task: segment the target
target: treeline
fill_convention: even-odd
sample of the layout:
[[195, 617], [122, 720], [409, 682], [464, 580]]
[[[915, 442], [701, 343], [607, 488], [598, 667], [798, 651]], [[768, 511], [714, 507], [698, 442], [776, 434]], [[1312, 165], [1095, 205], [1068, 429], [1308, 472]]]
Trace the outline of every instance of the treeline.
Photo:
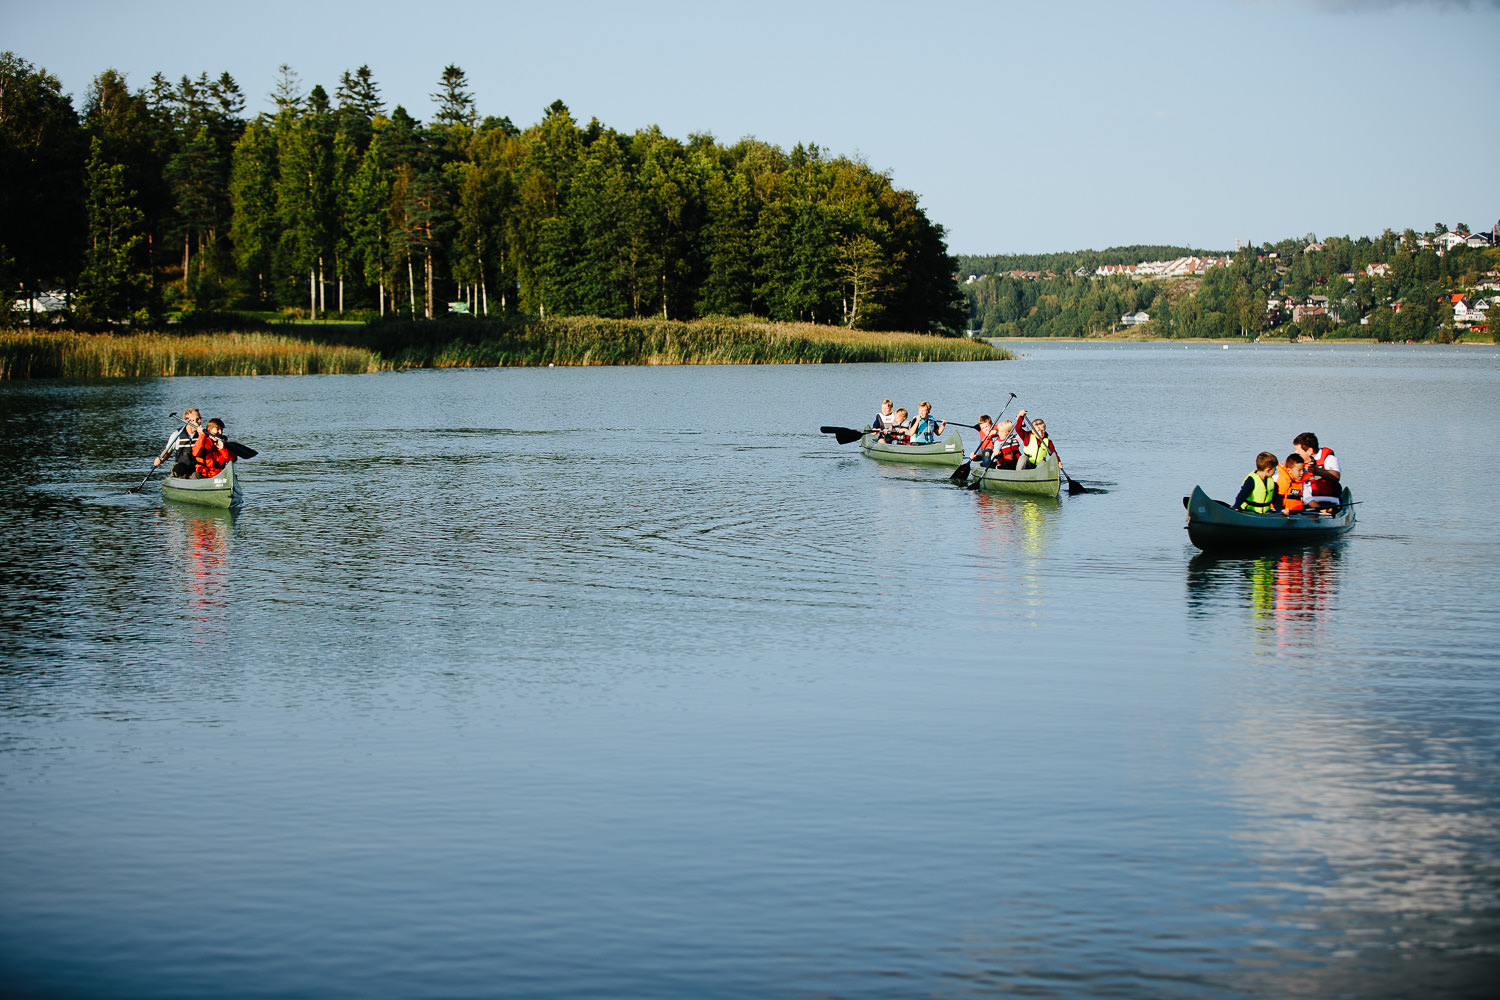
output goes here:
[[135, 92], [113, 69], [97, 75], [78, 110], [54, 77], [10, 52], [0, 56], [0, 281], [24, 296], [61, 288], [79, 325], [157, 326], [169, 312], [276, 309], [317, 317], [331, 313], [433, 318], [455, 309], [483, 315], [646, 317], [754, 316], [870, 329], [955, 333], [965, 322], [942, 227], [929, 220], [915, 197], [863, 163], [802, 144], [788, 152], [750, 138], [725, 146], [707, 134], [677, 140], [653, 128], [626, 135], [593, 121], [581, 126], [559, 101], [528, 129], [479, 113], [462, 69], [446, 67], [434, 96], [438, 110], [425, 125], [399, 106], [389, 112], [367, 67], [344, 73], [332, 97], [320, 85], [304, 91], [295, 73], [283, 65], [270, 112], [247, 119], [244, 96], [231, 75], [153, 81]]
[[[1139, 279], [1124, 275], [1078, 276], [1064, 264], [1052, 278], [1031, 279], [995, 274], [964, 287], [971, 327], [989, 337], [1092, 337], [1117, 329], [1124, 314], [1145, 309], [1152, 319], [1141, 332], [1172, 338], [1342, 336], [1394, 340], [1451, 340], [1454, 336], [1452, 293], [1469, 291], [1500, 264], [1500, 250], [1459, 246], [1440, 253], [1434, 237], [1448, 230], [1439, 224], [1432, 233], [1386, 231], [1377, 238], [1332, 237], [1322, 241], [1321, 249], [1307, 249], [1318, 241], [1311, 235], [1236, 252], [1229, 267], [1210, 268], [1199, 278]], [[1326, 312], [1294, 323], [1291, 310], [1268, 305], [1272, 299], [1303, 305], [1314, 295], [1327, 299]]]

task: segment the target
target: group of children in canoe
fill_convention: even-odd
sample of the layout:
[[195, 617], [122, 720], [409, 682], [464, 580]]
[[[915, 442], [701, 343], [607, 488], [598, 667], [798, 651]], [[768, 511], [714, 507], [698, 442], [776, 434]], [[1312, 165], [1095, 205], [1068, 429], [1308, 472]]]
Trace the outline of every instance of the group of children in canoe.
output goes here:
[[[1048, 455], [1057, 456], [1057, 451], [1047, 434], [1045, 421], [1039, 419], [1027, 422], [1027, 410], [1019, 411], [1015, 421], [1003, 420], [993, 422], [988, 414], [980, 415], [975, 425], [958, 425], [977, 430], [980, 435], [979, 445], [968, 457], [969, 461], [980, 464], [984, 468], [1024, 469], [1038, 467]], [[877, 441], [889, 444], [927, 444], [935, 442], [943, 433], [948, 422], [932, 418], [930, 401], [919, 403], [916, 418], [910, 418], [905, 407], [893, 407], [892, 399], [885, 399], [871, 424], [871, 432]]]
[[225, 438], [225, 427], [222, 419], [214, 418], [202, 423], [200, 411], [196, 408], [189, 408], [183, 412], [183, 425], [174, 432], [153, 464], [153, 468], [158, 467], [170, 457], [175, 459], [170, 471], [172, 477], [182, 479], [211, 479], [219, 475], [228, 464], [236, 460], [236, 455]]
[[1233, 504], [1234, 509], [1254, 513], [1300, 513], [1333, 514], [1340, 509], [1342, 493], [1339, 464], [1332, 449], [1321, 447], [1315, 433], [1305, 432], [1293, 439], [1294, 452], [1280, 462], [1271, 452], [1262, 452], [1257, 457], [1255, 470], [1247, 475]]

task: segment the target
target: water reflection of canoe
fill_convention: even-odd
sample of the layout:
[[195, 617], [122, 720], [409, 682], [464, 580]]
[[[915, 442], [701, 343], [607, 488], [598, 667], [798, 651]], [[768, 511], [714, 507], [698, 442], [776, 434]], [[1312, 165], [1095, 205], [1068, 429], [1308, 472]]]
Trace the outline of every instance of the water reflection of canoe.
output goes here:
[[231, 461], [219, 475], [211, 479], [183, 479], [168, 477], [162, 481], [163, 498], [188, 503], [223, 508], [228, 508], [237, 504], [243, 499], [235, 471], [235, 463]]
[[975, 467], [971, 470], [970, 481], [979, 483], [980, 488], [989, 492], [1004, 492], [1046, 496], [1056, 498], [1060, 491], [1060, 466], [1056, 455], [1048, 455], [1045, 461], [1037, 467], [1021, 470], [992, 467], [987, 470]]
[[894, 444], [880, 442], [867, 430], [860, 442], [861, 452], [867, 457], [883, 461], [956, 467], [962, 463], [964, 455], [960, 436], [956, 430], [939, 441], [928, 444]]
[[1233, 510], [1228, 503], [1210, 498], [1201, 488], [1195, 486], [1192, 495], [1183, 499], [1187, 512], [1187, 528], [1191, 542], [1205, 551], [1238, 550], [1257, 550], [1320, 543], [1337, 537], [1353, 529], [1356, 513], [1351, 491], [1346, 488], [1342, 491], [1342, 508], [1334, 515], [1300, 514], [1286, 515], [1277, 513], [1261, 514]]

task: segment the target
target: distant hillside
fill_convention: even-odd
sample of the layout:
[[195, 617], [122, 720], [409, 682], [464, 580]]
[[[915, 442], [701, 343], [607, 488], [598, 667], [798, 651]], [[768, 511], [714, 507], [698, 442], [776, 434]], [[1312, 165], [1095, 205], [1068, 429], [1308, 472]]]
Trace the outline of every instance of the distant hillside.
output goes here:
[[[1128, 327], [1134, 335], [1173, 338], [1318, 338], [1325, 335], [1407, 341], [1500, 338], [1487, 313], [1500, 306], [1500, 254], [1490, 235], [1439, 225], [1430, 233], [1384, 231], [1379, 237], [1291, 238], [1226, 255], [1179, 247], [1140, 246], [1060, 254], [973, 256], [960, 258], [959, 284], [968, 308], [969, 329], [989, 338], [1107, 336]], [[1149, 267], [1152, 261], [1170, 261], [1172, 266]]]
[[1168, 260], [1192, 256], [1203, 257], [1224, 255], [1232, 251], [1154, 245], [1135, 245], [1126, 247], [1043, 254], [960, 255], [956, 257], [961, 279], [970, 275], [980, 276], [1013, 271], [1071, 272], [1085, 266], [1089, 272], [1104, 264], [1134, 264], [1155, 260]]

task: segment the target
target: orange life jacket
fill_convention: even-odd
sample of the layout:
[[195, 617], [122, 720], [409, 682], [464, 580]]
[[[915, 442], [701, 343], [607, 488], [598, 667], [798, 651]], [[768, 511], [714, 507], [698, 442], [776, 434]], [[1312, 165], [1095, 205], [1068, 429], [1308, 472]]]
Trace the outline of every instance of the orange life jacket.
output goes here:
[[1277, 483], [1278, 491], [1283, 495], [1283, 511], [1287, 513], [1293, 513], [1303, 509], [1302, 491], [1303, 475], [1293, 479], [1285, 466], [1279, 466], [1277, 476]]
[[219, 444], [205, 432], [200, 435], [193, 447], [193, 454], [195, 461], [197, 474], [202, 478], [212, 478], [218, 475], [228, 463], [234, 461], [236, 457], [226, 446]]

